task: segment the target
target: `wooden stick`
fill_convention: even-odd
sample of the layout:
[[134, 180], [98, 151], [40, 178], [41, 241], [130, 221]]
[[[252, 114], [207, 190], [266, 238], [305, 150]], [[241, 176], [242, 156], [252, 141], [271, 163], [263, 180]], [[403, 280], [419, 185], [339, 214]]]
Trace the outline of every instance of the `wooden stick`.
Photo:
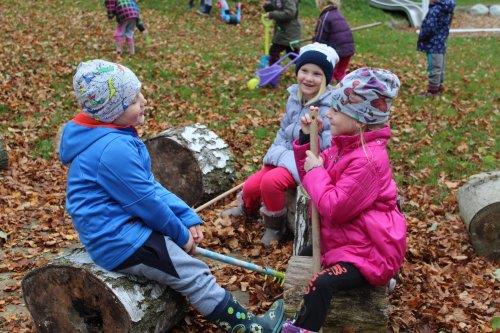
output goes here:
[[[318, 273], [321, 269], [321, 264], [320, 241], [320, 226], [319, 215], [316, 207], [311, 199], [311, 213], [312, 229], [313, 263], [313, 273]], [[319, 153], [318, 140], [318, 121], [317, 123], [318, 109], [316, 108], [311, 108], [310, 113], [312, 121], [310, 127], [310, 144], [311, 152], [317, 157]]]
[[360, 26], [352, 28], [351, 31], [355, 31], [364, 29], [369, 28], [380, 25], [381, 24], [383, 23], [379, 21], [380, 22], [375, 22], [373, 23]]
[[242, 187], [244, 183], [242, 183], [225, 192], [214, 198], [202, 205], [196, 208], [195, 211], [197, 213], [214, 203], [224, 198], [238, 190]]

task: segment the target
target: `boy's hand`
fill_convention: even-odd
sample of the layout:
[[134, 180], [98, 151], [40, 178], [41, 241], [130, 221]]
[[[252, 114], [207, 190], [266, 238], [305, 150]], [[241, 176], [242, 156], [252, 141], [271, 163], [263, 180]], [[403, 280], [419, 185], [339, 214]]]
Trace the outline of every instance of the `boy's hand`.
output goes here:
[[316, 156], [309, 150], [307, 150], [306, 153], [307, 156], [304, 165], [304, 170], [307, 172], [314, 168], [323, 166], [323, 158], [320, 156]]
[[187, 242], [183, 247], [184, 250], [189, 254], [194, 254], [196, 246], [196, 244], [192, 235], [190, 231], [189, 236], [189, 238]]
[[202, 229], [201, 225], [194, 225], [196, 226], [191, 226], [189, 229], [189, 231], [194, 240], [195, 244], [200, 244], [204, 238]]

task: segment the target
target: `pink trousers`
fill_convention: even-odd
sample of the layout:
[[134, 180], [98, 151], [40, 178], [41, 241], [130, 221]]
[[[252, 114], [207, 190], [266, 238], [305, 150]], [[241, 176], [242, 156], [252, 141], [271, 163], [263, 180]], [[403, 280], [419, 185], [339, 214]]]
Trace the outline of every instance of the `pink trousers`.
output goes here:
[[286, 191], [289, 189], [294, 189], [297, 185], [292, 175], [286, 168], [267, 165], [263, 165], [262, 169], [251, 175], [244, 183], [242, 191], [242, 198], [245, 211], [250, 214], [256, 213], [262, 204], [270, 212], [277, 212], [281, 211], [285, 208], [286, 200]]

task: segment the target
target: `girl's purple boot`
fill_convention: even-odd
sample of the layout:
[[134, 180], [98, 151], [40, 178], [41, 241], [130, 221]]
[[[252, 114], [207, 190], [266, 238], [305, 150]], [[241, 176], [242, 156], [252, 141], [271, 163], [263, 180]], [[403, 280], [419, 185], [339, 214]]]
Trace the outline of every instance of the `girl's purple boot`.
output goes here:
[[289, 320], [286, 320], [282, 327], [281, 333], [318, 333], [309, 330], [303, 329], [293, 325], [293, 321]]

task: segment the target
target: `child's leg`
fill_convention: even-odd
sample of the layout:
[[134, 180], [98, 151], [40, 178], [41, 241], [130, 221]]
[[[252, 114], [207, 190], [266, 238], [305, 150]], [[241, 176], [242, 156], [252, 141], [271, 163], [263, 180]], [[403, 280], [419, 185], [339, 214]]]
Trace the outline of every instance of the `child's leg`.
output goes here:
[[120, 55], [123, 51], [123, 47], [125, 40], [125, 35], [124, 37], [125, 31], [125, 23], [127, 22], [123, 22], [118, 24], [115, 30], [114, 37], [115, 42], [116, 46], [116, 52]]
[[126, 21], [125, 30], [125, 34], [128, 47], [128, 53], [132, 55], [135, 54], [135, 49], [134, 34], [136, 26], [136, 21], [137, 20], [133, 19], [132, 20], [128, 20]]
[[[349, 263], [341, 262], [324, 270], [313, 276], [308, 286], [304, 296], [302, 306], [293, 325], [293, 326], [317, 332], [324, 324], [330, 305], [333, 296], [337, 291], [348, 290], [368, 284], [356, 267]], [[283, 332], [287, 332], [284, 327]]]
[[239, 24], [241, 21], [241, 3], [239, 2], [237, 3], [236, 4], [236, 19]]
[[444, 89], [444, 85], [443, 87], [445, 75], [445, 54], [443, 54], [442, 57], [442, 64], [441, 69], [442, 67], [440, 81], [439, 90], [441, 93]]
[[296, 188], [295, 181], [290, 173], [286, 168], [280, 167], [275, 167], [275, 168], [266, 173], [262, 178], [260, 189], [262, 197], [263, 205], [260, 211], [263, 219], [263, 223], [266, 229], [261, 241], [266, 246], [270, 246], [271, 242], [275, 241], [279, 242], [284, 234], [286, 227], [286, 190]]
[[442, 54], [427, 54], [428, 66], [428, 81], [429, 79], [428, 93], [433, 94], [437, 94], [439, 91], [439, 87], [441, 80], [442, 69], [443, 59]]
[[154, 231], [141, 248], [124, 262], [114, 270], [122, 273], [142, 276], [155, 281], [164, 285], [168, 285], [188, 298], [190, 302], [201, 314], [206, 315], [210, 314], [226, 297], [226, 291], [217, 284], [207, 265], [203, 262], [194, 258], [178, 246], [169, 238], [164, 236]]
[[244, 184], [242, 191], [242, 199], [244, 204], [244, 208], [245, 212], [250, 213], [256, 213], [260, 207], [262, 198], [261, 193], [261, 185], [263, 176], [275, 168], [272, 166], [263, 166], [260, 170], [248, 177]]
[[280, 329], [284, 315], [282, 300], [275, 302], [267, 313], [262, 316], [256, 316], [249, 312], [234, 299], [231, 294], [217, 284], [207, 265], [203, 262], [194, 258], [183, 250], [168, 237], [154, 231], [144, 244], [122, 264], [117, 267], [115, 271], [126, 274], [141, 276], [172, 288], [187, 297], [192, 306], [208, 319], [227, 331], [235, 331], [239, 329], [246, 332], [250, 331], [252, 327], [259, 328], [263, 332], [276, 332]]
[[282, 51], [286, 50], [286, 46], [281, 45], [272, 43], [270, 47], [269, 54], [269, 65], [271, 65], [275, 63], [275, 62], [279, 60], [281, 52], [284, 52]]
[[339, 61], [335, 67], [333, 75], [333, 77], [337, 82], [341, 81], [346, 74], [347, 70], [350, 60], [350, 56], [346, 57], [343, 57], [339, 59]]
[[275, 167], [268, 171], [262, 178], [260, 186], [260, 191], [263, 203], [267, 210], [271, 212], [277, 212], [285, 209], [286, 197], [286, 190], [295, 188], [297, 185], [292, 175], [286, 168], [280, 167]]

